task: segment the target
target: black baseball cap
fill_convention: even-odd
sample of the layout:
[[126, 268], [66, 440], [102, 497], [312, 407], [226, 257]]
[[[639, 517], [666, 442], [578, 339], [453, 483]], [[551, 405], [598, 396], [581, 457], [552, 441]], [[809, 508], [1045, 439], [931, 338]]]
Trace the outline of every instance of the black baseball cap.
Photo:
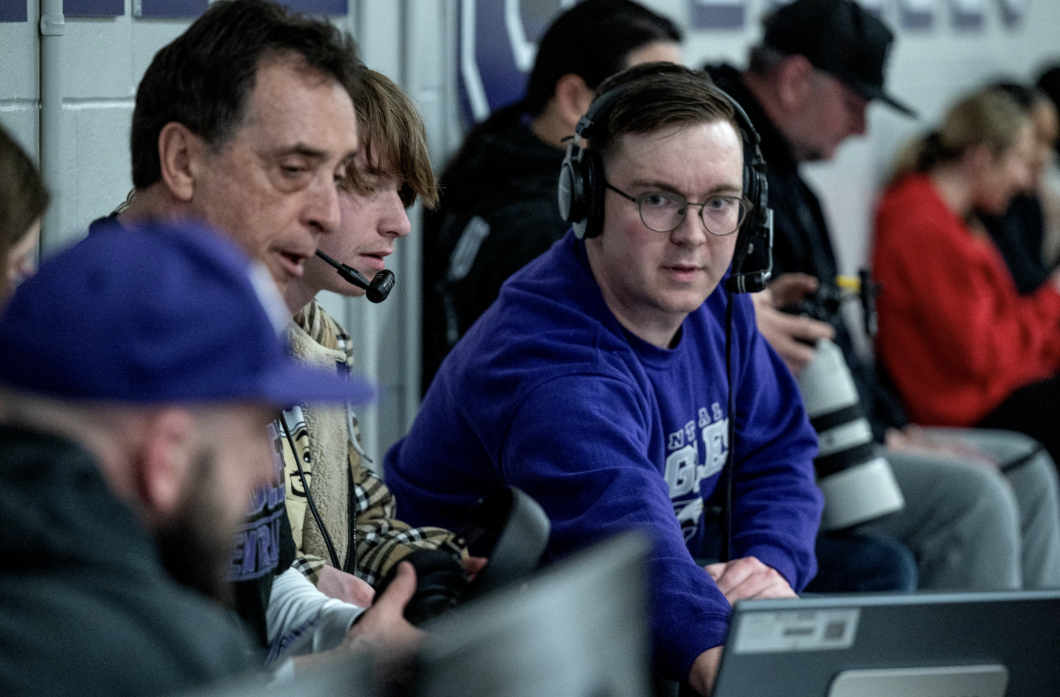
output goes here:
[[804, 55], [816, 68], [835, 76], [867, 100], [878, 99], [908, 116], [917, 116], [912, 109], [893, 98], [884, 91], [884, 67], [894, 35], [881, 20], [851, 0], [798, 0], [780, 8], [766, 18], [763, 44], [784, 53]]

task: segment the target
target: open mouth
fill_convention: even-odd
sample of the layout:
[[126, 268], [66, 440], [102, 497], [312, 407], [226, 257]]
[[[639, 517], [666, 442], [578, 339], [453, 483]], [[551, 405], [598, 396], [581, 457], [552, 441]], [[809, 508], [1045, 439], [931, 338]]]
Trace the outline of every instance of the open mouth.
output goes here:
[[293, 276], [300, 277], [304, 271], [304, 263], [306, 259], [305, 255], [287, 251], [279, 251], [277, 254], [285, 271]]

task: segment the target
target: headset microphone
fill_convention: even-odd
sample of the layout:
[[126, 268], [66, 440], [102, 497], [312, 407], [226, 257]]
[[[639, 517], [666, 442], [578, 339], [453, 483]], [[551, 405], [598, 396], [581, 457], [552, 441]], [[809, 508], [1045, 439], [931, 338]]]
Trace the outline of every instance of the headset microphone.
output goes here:
[[379, 303], [385, 300], [395, 285], [395, 274], [388, 270], [379, 271], [371, 282], [355, 269], [347, 265], [339, 263], [318, 249], [315, 254], [330, 265], [334, 267], [342, 278], [353, 285], [366, 290], [366, 297], [370, 302]]

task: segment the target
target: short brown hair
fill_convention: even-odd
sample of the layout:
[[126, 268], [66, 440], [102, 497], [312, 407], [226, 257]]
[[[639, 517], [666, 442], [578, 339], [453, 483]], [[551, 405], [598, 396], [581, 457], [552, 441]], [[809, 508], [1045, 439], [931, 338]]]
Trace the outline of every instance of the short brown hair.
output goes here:
[[49, 195], [33, 163], [28, 156], [4, 129], [0, 127], [0, 259], [6, 259], [8, 253], [24, 236], [34, 222], [42, 216], [48, 204]]
[[[411, 206], [419, 195], [427, 208], [434, 208], [438, 200], [438, 192], [428, 153], [425, 129], [421, 118], [411, 101], [394, 82], [380, 72], [363, 68], [358, 76], [358, 84], [353, 98], [361, 144], [364, 150], [370, 173], [388, 165], [396, 171], [390, 172], [403, 180], [400, 195], [405, 207]], [[350, 190], [363, 195], [372, 192], [360, 169], [354, 167], [349, 169], [346, 185]]]
[[629, 133], [646, 133], [666, 127], [720, 121], [728, 121], [739, 135], [740, 129], [731, 100], [716, 87], [707, 73], [668, 63], [657, 62], [638, 65], [616, 74], [602, 83], [596, 93], [593, 103], [606, 93], [619, 88], [624, 90], [611, 105], [605, 114], [598, 118], [588, 142], [588, 147], [598, 151], [605, 156], [618, 138]]

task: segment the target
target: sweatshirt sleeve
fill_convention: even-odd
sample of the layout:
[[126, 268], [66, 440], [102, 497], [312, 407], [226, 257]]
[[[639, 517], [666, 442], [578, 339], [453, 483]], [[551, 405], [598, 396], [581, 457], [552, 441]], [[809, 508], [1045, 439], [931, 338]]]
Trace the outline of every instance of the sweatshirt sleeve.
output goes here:
[[614, 377], [584, 374], [557, 378], [535, 388], [516, 410], [503, 446], [501, 468], [505, 481], [522, 489], [541, 504], [552, 522], [549, 555], [560, 558], [619, 532], [635, 529], [645, 532], [652, 542], [647, 576], [652, 579], [649, 601], [655, 665], [662, 674], [673, 680], [685, 680], [695, 658], [705, 650], [724, 643], [731, 606], [706, 572], [695, 563], [687, 548], [663, 478], [648, 457], [649, 407], [633, 386]]
[[800, 592], [816, 573], [815, 541], [823, 505], [823, 496], [815, 481], [813, 460], [817, 453], [817, 438], [809, 422], [796, 382], [779, 357], [756, 329], [750, 298], [739, 297], [737, 309], [741, 344], [747, 348], [738, 354], [748, 357], [740, 364], [737, 400], [733, 521], [732, 558], [752, 556], [780, 572], [796, 592]]

